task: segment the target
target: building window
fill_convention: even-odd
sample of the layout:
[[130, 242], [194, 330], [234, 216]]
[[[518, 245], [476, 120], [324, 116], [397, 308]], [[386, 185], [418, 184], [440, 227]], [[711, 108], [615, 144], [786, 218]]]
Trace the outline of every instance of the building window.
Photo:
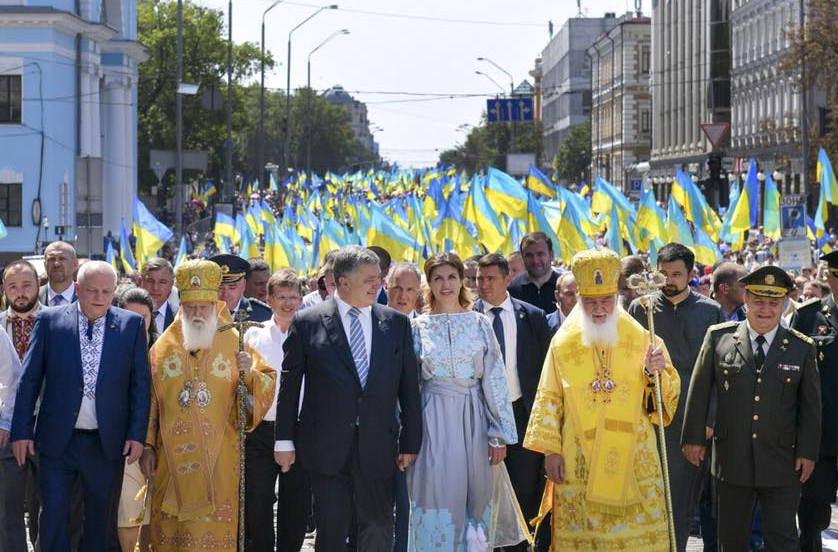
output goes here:
[[640, 118], [640, 133], [646, 133], [650, 132], [650, 110], [642, 110]]
[[21, 192], [22, 188], [22, 183], [0, 183], [0, 218], [7, 227], [21, 227], [21, 222], [22, 196]]
[[650, 47], [645, 45], [641, 47], [640, 62], [640, 72], [644, 75], [648, 75], [650, 71], [650, 58], [651, 54]]
[[0, 75], [0, 124], [4, 123], [21, 124], [21, 75]]
[[819, 136], [822, 137], [827, 135], [831, 130], [831, 118], [828, 109], [823, 108], [819, 108]]

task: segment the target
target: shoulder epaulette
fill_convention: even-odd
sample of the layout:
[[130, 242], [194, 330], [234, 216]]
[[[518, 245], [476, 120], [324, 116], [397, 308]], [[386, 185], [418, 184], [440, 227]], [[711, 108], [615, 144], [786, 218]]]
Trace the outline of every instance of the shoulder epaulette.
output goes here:
[[708, 329], [708, 331], [713, 331], [730, 328], [738, 326], [739, 321], [729, 321], [711, 325]]
[[793, 328], [787, 328], [788, 332], [796, 337], [809, 344], [814, 346], [814, 340], [808, 336]]
[[806, 309], [812, 306], [812, 305], [816, 305], [820, 306], [821, 299], [816, 297], [805, 301], [797, 305], [796, 310], [800, 311], [801, 310]]
[[270, 309], [271, 307], [267, 304], [258, 299], [254, 298], [248, 298], [248, 300], [251, 304], [252, 305], [258, 305], [265, 308]]

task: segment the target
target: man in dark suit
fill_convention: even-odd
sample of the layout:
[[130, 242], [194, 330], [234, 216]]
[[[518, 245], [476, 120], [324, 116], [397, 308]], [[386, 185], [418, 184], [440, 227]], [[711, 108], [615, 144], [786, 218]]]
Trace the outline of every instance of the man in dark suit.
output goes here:
[[170, 297], [174, 283], [174, 269], [169, 261], [160, 257], [150, 259], [144, 263], [141, 269], [141, 276], [140, 287], [148, 291], [152, 299], [154, 309], [152, 314], [158, 334], [162, 334], [174, 320], [175, 310], [169, 302]]
[[231, 315], [235, 321], [238, 310], [243, 309], [248, 313], [247, 319], [256, 322], [265, 322], [271, 319], [272, 312], [269, 306], [257, 299], [244, 297], [244, 293], [246, 286], [246, 277], [250, 271], [250, 264], [245, 260], [235, 255], [225, 254], [212, 256], [209, 260], [219, 265], [222, 270], [222, 279], [218, 294], [218, 299], [226, 303]]
[[834, 251], [819, 258], [828, 262], [827, 282], [832, 291], [831, 295], [820, 299], [811, 299], [798, 308], [792, 322], [792, 327], [809, 336], [816, 344], [818, 351], [818, 363], [821, 387], [822, 409], [822, 433], [817, 461], [811, 478], [803, 485], [798, 517], [800, 528], [800, 551], [805, 552], [820, 552], [822, 548], [821, 532], [830, 526], [831, 505], [835, 500], [838, 483], [838, 379], [838, 310], [835, 299], [838, 288], [838, 251]]
[[[506, 466], [525, 519], [529, 520], [537, 515], [544, 487], [543, 455], [521, 447], [523, 442], [551, 335], [544, 313], [541, 309], [511, 297], [507, 291], [507, 286], [510, 280], [508, 262], [502, 255], [488, 254], [478, 259], [477, 288], [480, 298], [473, 307], [489, 317], [504, 358], [509, 396], [512, 403], [519, 438], [517, 444], [507, 446]], [[506, 550], [526, 551], [526, 542]]]
[[554, 299], [554, 292], [559, 274], [552, 269], [552, 262], [554, 257], [552, 239], [542, 232], [532, 232], [525, 235], [520, 241], [520, 250], [526, 270], [527, 271], [513, 278], [508, 288], [510, 295], [515, 298], [540, 308], [548, 315], [556, 310]]
[[[314, 496], [317, 532], [315, 548], [318, 552], [344, 552], [354, 514], [357, 525], [357, 550], [365, 552], [391, 552], [393, 545], [393, 475], [396, 468], [404, 470], [414, 461], [420, 447], [422, 431], [417, 362], [408, 318], [392, 309], [375, 303], [381, 280], [377, 256], [369, 250], [358, 246], [348, 246], [339, 250], [334, 257], [334, 272], [337, 288], [335, 298], [297, 313], [291, 324], [284, 347], [285, 354], [277, 407], [275, 457], [283, 472], [288, 470], [297, 457], [310, 476]], [[297, 408], [304, 376], [305, 392], [298, 420]], [[400, 408], [401, 426], [396, 418], [397, 404]]]
[[561, 324], [567, 317], [576, 304], [578, 288], [572, 272], [568, 270], [559, 276], [556, 281], [555, 297], [557, 308], [555, 311], [547, 315], [547, 323], [550, 330], [551, 336], [555, 334]]
[[385, 287], [387, 277], [390, 271], [392, 260], [390, 253], [382, 247], [373, 245], [368, 248], [378, 256], [382, 286], [377, 295], [376, 301], [380, 304], [384, 305], [388, 305], [388, 296]]
[[[65, 552], [70, 549], [69, 523], [71, 487], [76, 476], [81, 480], [84, 497], [84, 526], [80, 550], [84, 552], [102, 551], [116, 522], [110, 514], [112, 497], [120, 485], [124, 456], [134, 463], [142, 453], [149, 410], [149, 376], [145, 328], [142, 318], [133, 313], [110, 306], [117, 281], [116, 271], [103, 261], [89, 261], [79, 270], [78, 303], [38, 312], [23, 364], [24, 372], [17, 393], [11, 432], [13, 452], [19, 464], [37, 449], [39, 457], [41, 506], [39, 544], [42, 552]], [[33, 420], [33, 414], [38, 396], [42, 395], [39, 413]]]
[[74, 275], [79, 266], [75, 250], [69, 243], [61, 241], [49, 243], [44, 252], [44, 261], [48, 279], [48, 283], [40, 287], [39, 300], [43, 306], [61, 306], [77, 300], [76, 290], [74, 284]]
[[810, 476], [817, 458], [821, 427], [820, 386], [816, 365], [816, 349], [811, 339], [792, 329], [787, 330], [780, 323], [788, 293], [795, 285], [790, 276], [777, 266], [763, 266], [743, 278], [746, 289], [746, 321], [716, 324], [708, 330], [690, 381], [681, 439], [684, 456], [697, 467], [705, 455], [706, 423], [713, 388], [717, 394], [717, 412], [713, 436], [712, 473], [715, 479], [718, 507], [718, 542], [720, 552], [738, 552], [747, 550], [754, 502], [758, 500], [762, 510], [765, 547], [770, 552], [799, 550], [795, 519], [800, 499], [801, 486]]

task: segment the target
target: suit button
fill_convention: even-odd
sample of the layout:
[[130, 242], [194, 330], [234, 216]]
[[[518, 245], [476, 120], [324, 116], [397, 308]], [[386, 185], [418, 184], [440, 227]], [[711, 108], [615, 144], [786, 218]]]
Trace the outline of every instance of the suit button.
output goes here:
[[726, 368], [723, 372], [724, 375], [728, 375], [728, 371]]
[[758, 377], [756, 381], [757, 383], [761, 383], [762, 379], [761, 381], [761, 377]]
[[754, 400], [758, 402], [759, 400], [760, 402], [760, 398], [759, 396], [755, 396], [754, 399]]
[[792, 378], [786, 378], [786, 382], [789, 383], [790, 383], [791, 379]]
[[752, 435], [752, 439], [756, 439], [757, 437], [757, 433], [753, 433]]
[[759, 416], [758, 415], [754, 415], [753, 418], [754, 421], [758, 421], [759, 420]]

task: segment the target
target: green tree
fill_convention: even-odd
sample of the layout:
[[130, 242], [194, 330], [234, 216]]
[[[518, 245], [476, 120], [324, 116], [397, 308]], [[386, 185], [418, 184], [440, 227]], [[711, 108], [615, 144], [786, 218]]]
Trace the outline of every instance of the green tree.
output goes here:
[[507, 123], [487, 122], [485, 114], [482, 123], [478, 126], [472, 128], [463, 143], [453, 148], [440, 153], [440, 164], [453, 165], [459, 170], [465, 169], [471, 173], [489, 167], [506, 168], [506, 154], [512, 152], [535, 153], [538, 161], [543, 153], [542, 127], [540, 122], [523, 122]]
[[571, 183], [577, 183], [584, 178], [591, 163], [592, 150], [591, 137], [591, 123], [589, 121], [572, 127], [560, 144], [553, 160], [553, 167], [560, 182]]
[[[201, 85], [198, 96], [183, 96], [183, 149], [205, 150], [209, 152], [209, 175], [217, 177], [223, 174], [226, 131], [226, 111], [223, 106], [215, 111], [207, 111], [201, 104], [201, 95], [206, 91], [216, 90], [226, 99], [226, 73], [227, 47], [225, 25], [227, 20], [222, 12], [197, 5], [187, 0], [183, 2], [183, 81]], [[137, 3], [137, 19], [138, 39], [147, 49], [149, 57], [139, 68], [138, 103], [138, 161], [140, 186], [145, 188], [157, 182], [154, 174], [148, 167], [149, 149], [172, 149], [176, 148], [175, 123], [176, 60], [176, 1], [144, 0]], [[259, 73], [261, 56], [259, 45], [249, 42], [233, 45], [233, 130], [239, 133], [245, 121], [242, 112], [242, 94], [237, 84]], [[266, 52], [265, 67], [273, 67], [273, 58]], [[234, 165], [240, 163], [240, 158], [234, 158]], [[169, 181], [173, 182], [173, 175], [169, 174]]]

